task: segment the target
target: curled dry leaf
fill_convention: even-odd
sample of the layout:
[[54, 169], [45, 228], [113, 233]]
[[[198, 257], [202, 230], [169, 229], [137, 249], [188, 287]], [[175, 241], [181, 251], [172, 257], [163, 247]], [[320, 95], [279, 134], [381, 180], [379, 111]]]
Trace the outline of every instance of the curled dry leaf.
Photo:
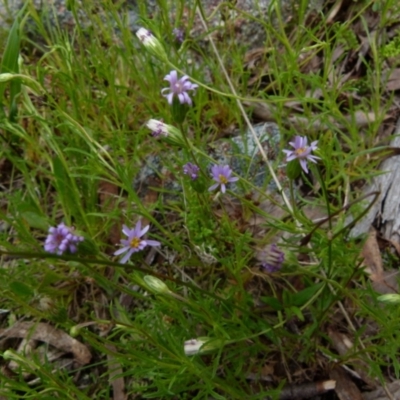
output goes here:
[[384, 269], [383, 271], [383, 264], [381, 254], [377, 240], [377, 231], [371, 227], [366, 242], [365, 242], [361, 252], [361, 255], [363, 259], [363, 264], [365, 267], [365, 271], [369, 274], [371, 281], [381, 281], [383, 278]]
[[4, 329], [0, 330], [0, 337], [7, 337], [28, 338], [31, 340], [36, 340], [45, 342], [63, 351], [73, 354], [75, 359], [79, 364], [84, 365], [88, 364], [91, 359], [91, 354], [87, 347], [64, 332], [46, 323], [24, 322], [17, 322], [14, 326], [8, 329]]
[[361, 393], [355, 384], [348, 375], [342, 368], [338, 367], [333, 369], [330, 374], [330, 378], [336, 380], [336, 385], [335, 390], [340, 400], [364, 400]]
[[388, 71], [384, 72], [382, 78], [383, 81], [386, 81], [386, 88], [388, 91], [392, 91], [399, 90], [400, 88], [400, 68], [397, 68], [391, 71], [392, 72]]

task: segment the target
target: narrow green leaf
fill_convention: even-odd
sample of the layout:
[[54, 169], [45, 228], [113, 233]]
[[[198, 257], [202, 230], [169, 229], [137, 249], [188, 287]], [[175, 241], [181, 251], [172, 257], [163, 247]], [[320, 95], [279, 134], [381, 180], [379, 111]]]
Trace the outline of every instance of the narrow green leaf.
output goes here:
[[49, 224], [46, 218], [34, 212], [29, 211], [21, 213], [21, 216], [27, 223], [31, 228], [34, 228], [39, 229], [45, 231], [49, 228]]
[[273, 310], [278, 311], [282, 310], [283, 308], [281, 303], [277, 298], [273, 297], [262, 296], [261, 299], [263, 302], [264, 303], [270, 306]]
[[[18, 62], [20, 47], [20, 29], [18, 17], [15, 20], [9, 33], [0, 69], [0, 73], [19, 73], [19, 67]], [[10, 83], [10, 100], [9, 104], [10, 108], [10, 121], [12, 116], [15, 117], [16, 111], [13, 109], [16, 107], [15, 100], [21, 89], [21, 84], [20, 80], [12, 80]], [[0, 86], [0, 95], [1, 113], [0, 117], [5, 117], [4, 106], [4, 94], [7, 83], [1, 81]]]
[[10, 290], [20, 297], [29, 297], [33, 296], [33, 291], [30, 287], [23, 283], [19, 281], [14, 281], [9, 284], [9, 286]]
[[292, 293], [288, 295], [288, 300], [287, 298], [288, 304], [286, 305], [300, 307], [307, 303], [321, 288], [323, 284], [322, 282], [315, 285], [309, 287], [296, 293]]
[[58, 193], [63, 204], [64, 210], [69, 210], [72, 214], [76, 214], [77, 208], [74, 202], [74, 193], [68, 173], [62, 159], [57, 156], [53, 158], [53, 168], [55, 180], [55, 185]]

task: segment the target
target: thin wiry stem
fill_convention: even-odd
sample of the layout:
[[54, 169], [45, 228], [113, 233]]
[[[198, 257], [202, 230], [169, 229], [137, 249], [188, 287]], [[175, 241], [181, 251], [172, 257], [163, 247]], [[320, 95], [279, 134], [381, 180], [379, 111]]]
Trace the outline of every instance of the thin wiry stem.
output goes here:
[[[260, 142], [241, 102], [238, 98], [238, 96], [234, 86], [227, 72], [225, 67], [212, 38], [210, 35], [207, 35], [214, 52], [216, 56], [221, 69], [226, 79], [231, 91], [234, 96], [241, 113], [247, 125], [260, 152], [262, 157], [265, 162], [270, 173], [273, 179], [276, 184], [278, 189], [289, 212], [293, 215], [293, 209], [291, 204], [289, 200], [284, 192], [279, 180]], [[206, 32], [208, 28], [202, 13], [200, 6], [198, 4], [196, 10], [200, 18], [202, 24]]]

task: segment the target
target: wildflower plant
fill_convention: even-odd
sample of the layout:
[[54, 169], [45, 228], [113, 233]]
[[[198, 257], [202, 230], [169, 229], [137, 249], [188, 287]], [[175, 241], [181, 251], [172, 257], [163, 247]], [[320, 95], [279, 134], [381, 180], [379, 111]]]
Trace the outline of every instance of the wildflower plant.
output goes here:
[[153, 34], [151, 31], [145, 28], [139, 28], [136, 33], [136, 35], [140, 41], [147, 49], [149, 51], [154, 55], [164, 60], [168, 59], [164, 48], [160, 42]]
[[265, 248], [261, 253], [260, 257], [261, 259], [261, 265], [264, 270], [268, 273], [272, 273], [280, 271], [283, 265], [285, 257], [284, 253], [278, 247], [275, 243], [273, 243]]
[[308, 170], [307, 162], [309, 161], [313, 163], [317, 163], [320, 158], [316, 156], [311, 154], [314, 151], [318, 149], [317, 145], [318, 141], [313, 141], [308, 147], [307, 143], [308, 141], [307, 137], [295, 136], [294, 141], [288, 143], [295, 149], [291, 150], [284, 149], [283, 151], [286, 155], [286, 161], [289, 162], [296, 160], [298, 160], [303, 171], [307, 174]]
[[[0, 379], [0, 395], [6, 398], [68, 397], [81, 399], [118, 397], [262, 399], [284, 397], [286, 377], [295, 376], [292, 385], [309, 383], [310, 377], [329, 380], [333, 365], [342, 364], [344, 373], [356, 369], [358, 390], [368, 387], [368, 377], [357, 370], [360, 365], [380, 384], [399, 378], [398, 342], [399, 298], [394, 293], [380, 298], [379, 287], [360, 265], [361, 237], [353, 241], [346, 218], [358, 218], [365, 208], [355, 211], [350, 203], [359, 197], [360, 182], [368, 181], [380, 157], [374, 146], [385, 138], [393, 121], [382, 123], [396, 98], [385, 90], [385, 73], [392, 74], [376, 47], [393, 37], [398, 6], [395, 0], [355, 2], [346, 21], [347, 6], [337, 3], [337, 13], [314, 13], [310, 27], [306, 4], [293, 11], [293, 19], [284, 24], [283, 8], [271, 7], [261, 19], [237, 6], [224, 25], [209, 25], [198, 36], [196, 10], [188, 2], [171, 10], [167, 0], [150, 17], [142, 3], [139, 19], [130, 20], [120, 13], [124, 2], [99, 2], [99, 15], [86, 2], [71, 2], [73, 19], [84, 13], [88, 21], [77, 21], [71, 38], [65, 30], [47, 31], [47, 15], [35, 19], [40, 37], [18, 56], [25, 33], [15, 24], [2, 59], [2, 129], [6, 145], [1, 147], [0, 235], [1, 273], [0, 330], [7, 336], [46, 342], [28, 354], [17, 352], [18, 340], [3, 340], [2, 370], [13, 371]], [[246, 43], [237, 38], [236, 22], [256, 28], [267, 51], [243, 52]], [[353, 346], [344, 355], [335, 345], [344, 332]], [[388, 251], [381, 264], [397, 269], [397, 256]], [[360, 27], [367, 33], [372, 14], [377, 23], [376, 35], [358, 35]], [[355, 32], [355, 44], [342, 49], [345, 31]], [[58, 220], [63, 216], [77, 228], [61, 223], [48, 229], [49, 217]], [[127, 215], [141, 215], [132, 225], [120, 225]], [[361, 321], [374, 327], [373, 335], [359, 328]], [[357, 85], [362, 79], [367, 94], [360, 99]], [[55, 363], [48, 351], [54, 348], [62, 354]], [[180, 46], [181, 33], [172, 29], [180, 26], [187, 35]], [[71, 370], [60, 366], [64, 360], [75, 365]], [[361, 69], [355, 66], [362, 46]], [[135, 34], [137, 20], [146, 25]], [[293, 128], [305, 132], [292, 138]], [[220, 140], [228, 134], [236, 137], [232, 141]], [[364, 13], [378, 6], [381, 12]], [[279, 144], [291, 142], [283, 152]], [[88, 22], [93, 29], [81, 29]]]
[[71, 253], [76, 253], [78, 244], [85, 239], [81, 236], [75, 235], [73, 232], [73, 228], [67, 226], [63, 223], [60, 223], [58, 226], [49, 228], [48, 235], [45, 241], [44, 248], [47, 252], [56, 254], [61, 255], [67, 251]]
[[181, 146], [185, 146], [188, 142], [187, 140], [184, 140], [183, 136], [180, 130], [171, 125], [167, 124], [162, 121], [151, 119], [146, 122], [146, 126], [151, 132], [152, 137], [156, 139], [160, 138], [164, 140], [164, 141], [173, 145]]
[[148, 246], [160, 246], [160, 242], [154, 240], [146, 239], [141, 238], [146, 234], [150, 227], [148, 224], [144, 229], [141, 225], [141, 220], [139, 220], [136, 225], [134, 229], [130, 229], [125, 225], [123, 225], [122, 233], [127, 236], [127, 239], [121, 239], [121, 243], [122, 247], [118, 250], [114, 252], [114, 255], [120, 255], [125, 253], [125, 255], [121, 258], [120, 263], [125, 264], [134, 253], [141, 251]]
[[168, 81], [170, 84], [169, 88], [165, 88], [160, 91], [167, 100], [170, 105], [173, 105], [174, 98], [177, 98], [180, 104], [186, 104], [192, 107], [192, 100], [189, 94], [189, 91], [195, 92], [199, 85], [191, 83], [189, 77], [186, 75], [178, 79], [178, 75], [177, 71], [173, 70], [165, 76], [164, 80]]
[[240, 179], [237, 177], [231, 177], [233, 171], [231, 169], [228, 165], [218, 165], [214, 164], [211, 168], [212, 179], [216, 182], [207, 190], [212, 191], [220, 187], [221, 192], [224, 193], [226, 192], [226, 184], [231, 183], [238, 181]]
[[195, 180], [198, 178], [200, 169], [198, 166], [190, 162], [187, 162], [183, 167], [183, 173], [188, 176], [193, 180]]

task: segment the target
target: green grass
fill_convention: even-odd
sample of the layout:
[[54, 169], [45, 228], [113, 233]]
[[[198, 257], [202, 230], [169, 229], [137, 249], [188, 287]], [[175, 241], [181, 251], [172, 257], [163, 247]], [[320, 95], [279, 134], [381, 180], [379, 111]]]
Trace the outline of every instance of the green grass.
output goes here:
[[[350, 239], [346, 221], [349, 213], [359, 217], [371, 199], [342, 213], [344, 202], [358, 200], [360, 183], [375, 174], [379, 160], [375, 153], [385, 145], [376, 135], [393, 100], [386, 93], [381, 77], [388, 48], [371, 36], [364, 22], [373, 54], [362, 61], [362, 76], [340, 85], [334, 71], [347, 53], [334, 60], [335, 51], [341, 44], [348, 52], [358, 46], [352, 28], [355, 21], [364, 21], [364, 11], [376, 6], [374, 1], [355, 2], [351, 19], [327, 23], [325, 14], [317, 16], [314, 24], [307, 23], [307, 1], [302, 1], [288, 27], [274, 7], [270, 10], [274, 24], [261, 20], [266, 33], [265, 52], [260, 61], [260, 68], [266, 72], [249, 87], [250, 71], [244, 67], [244, 44], [233, 41], [217, 43], [218, 53], [205, 51], [200, 38], [189, 38], [179, 47], [173, 41], [172, 26], [164, 8], [150, 21], [143, 16], [143, 26], [150, 28], [168, 54], [167, 60], [146, 50], [110, 3], [108, 18], [94, 16], [88, 27], [79, 25], [70, 35], [55, 27], [51, 30], [28, 5], [42, 39], [36, 43], [24, 35], [25, 13], [9, 34], [9, 45], [4, 48], [1, 72], [20, 74], [0, 85], [2, 185], [0, 214], [1, 290], [2, 328], [10, 328], [18, 321], [46, 322], [74, 337], [89, 348], [93, 359], [86, 365], [72, 363], [70, 369], [55, 366], [46, 356], [48, 349], [42, 340], [32, 354], [16, 353], [17, 341], [2, 341], [3, 365], [12, 357], [19, 365], [0, 381], [0, 394], [10, 399], [30, 398], [107, 399], [113, 397], [112, 379], [124, 377], [124, 392], [131, 398], [180, 399], [276, 399], [282, 386], [329, 378], [329, 372], [338, 362], [355, 369], [361, 359], [368, 375], [383, 383], [388, 376], [400, 377], [397, 357], [399, 308], [393, 304], [382, 306], [359, 262], [362, 239]], [[244, 101], [249, 117], [256, 101], [268, 105], [282, 135], [271, 164], [291, 201], [286, 205], [277, 192], [270, 196], [248, 179], [245, 171], [233, 170], [241, 178], [238, 191], [217, 197], [206, 190], [211, 184], [209, 147], [231, 124], [245, 132], [247, 128], [236, 99]], [[318, 141], [319, 164], [310, 166], [311, 176], [302, 178], [311, 194], [306, 197], [285, 178], [283, 150], [296, 133]], [[140, 217], [152, 225], [148, 236], [163, 243], [151, 257], [147, 248], [122, 266], [114, 255], [122, 223], [132, 228]], [[182, 71], [200, 86], [184, 121], [178, 124], [171, 108], [159, 91], [168, 85], [162, 78], [173, 69]], [[63, 221], [85, 239], [76, 254], [52, 255], [42, 250], [48, 229]], [[155, 171], [162, 182], [169, 173], [182, 187], [168, 196], [169, 187], [150, 190], [146, 196], [132, 184], [151, 155], [159, 155], [162, 168]], [[286, 257], [281, 271], [268, 275], [255, 254], [278, 238]], [[178, 144], [153, 138], [144, 124], [151, 118], [160, 119], [184, 132]], [[346, 355], [338, 355], [327, 333], [330, 328], [347, 334], [355, 345]], [[181, 173], [184, 162], [199, 160], [203, 185], [197, 186]], [[208, 337], [203, 353], [190, 356], [184, 354], [185, 340]], [[307, 210], [320, 206], [329, 223], [317, 227], [307, 216]], [[358, 111], [375, 112], [376, 119], [360, 129], [353, 117]], [[319, 56], [318, 72], [308, 72], [299, 60]], [[398, 13], [395, 0], [387, 0], [380, 6], [392, 15]], [[217, 55], [223, 60], [236, 93], [232, 91], [220, 68]], [[265, 204], [274, 201], [281, 207], [279, 216], [265, 211]], [[287, 119], [295, 114], [304, 119], [298, 124], [287, 125]], [[265, 370], [273, 369], [271, 381], [257, 379]], [[389, 27], [393, 22], [381, 16], [380, 27]], [[256, 214], [258, 233], [254, 233], [251, 216]], [[106, 182], [115, 192], [104, 197]], [[297, 101], [297, 110], [287, 107], [287, 101]], [[366, 323], [377, 327], [373, 333], [365, 331]], [[300, 241], [312, 231], [307, 246]], [[273, 179], [267, 171], [264, 187]], [[322, 90], [319, 99], [311, 95], [317, 90]], [[251, 160], [247, 157], [243, 164], [246, 170]], [[397, 267], [397, 260], [390, 259], [391, 267]], [[18, 47], [23, 50], [18, 64]], [[211, 84], [204, 71], [210, 71]], [[355, 332], [347, 321], [355, 323]]]

